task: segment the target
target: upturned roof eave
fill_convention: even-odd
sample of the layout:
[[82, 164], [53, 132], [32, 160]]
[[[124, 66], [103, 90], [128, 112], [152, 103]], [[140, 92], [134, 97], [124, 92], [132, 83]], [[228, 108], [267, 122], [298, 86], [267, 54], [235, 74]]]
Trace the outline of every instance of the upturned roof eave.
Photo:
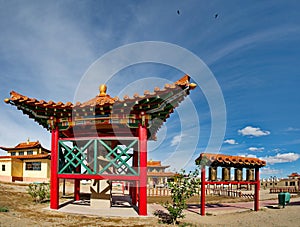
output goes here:
[[[184, 77], [172, 84], [166, 84], [163, 89], [155, 88], [153, 92], [145, 91], [144, 95], [134, 94], [133, 97], [125, 96], [123, 100], [119, 99], [118, 97], [112, 98], [108, 95], [100, 94], [87, 102], [74, 104], [70, 102], [65, 103], [61, 102], [55, 102], [51, 100], [47, 102], [43, 100], [39, 100], [22, 95], [14, 91], [11, 92], [11, 97], [5, 100], [6, 103], [16, 106], [20, 110], [26, 115], [35, 120], [39, 124], [48, 130], [52, 130], [49, 121], [55, 118], [60, 119], [70, 119], [76, 117], [73, 115], [78, 113], [80, 119], [82, 113], [83, 114], [92, 115], [96, 113], [95, 111], [99, 111], [102, 116], [112, 114], [113, 110], [117, 112], [126, 109], [125, 105], [134, 109], [130, 110], [128, 114], [145, 112], [153, 118], [159, 117], [162, 121], [160, 121], [160, 125], [153, 126], [152, 134], [152, 139], [155, 139], [155, 135], [160, 128], [164, 121], [168, 119], [173, 111], [188, 94], [190, 90], [194, 89], [196, 85], [189, 82], [189, 76], [185, 75]], [[166, 104], [163, 99], [158, 98], [169, 93], [177, 97]], [[162, 104], [163, 108], [168, 107], [165, 109], [155, 108], [154, 104]], [[142, 102], [143, 100], [153, 99], [153, 103]], [[174, 106], [172, 102], [176, 102]], [[185, 91], [181, 93], [180, 91]], [[114, 108], [119, 106], [119, 108]]]
[[64, 103], [60, 101], [59, 102], [40, 100], [22, 95], [14, 91], [10, 91], [10, 96], [12, 96], [4, 101], [13, 105], [21, 104], [25, 103], [29, 107], [42, 108], [47, 109], [51, 109], [71, 111], [75, 108], [79, 109], [82, 108], [109, 106], [121, 104], [124, 104], [124, 102], [136, 102], [148, 98], [155, 97], [160, 94], [167, 93], [175, 89], [181, 89], [186, 86], [190, 90], [194, 88], [195, 84], [189, 82], [189, 76], [185, 75], [184, 77], [172, 84], [165, 84], [165, 87], [162, 89], [156, 87], [152, 93], [148, 91], [149, 90], [144, 91], [144, 95], [134, 94], [132, 98], [127, 95], [125, 95], [123, 100], [116, 97], [112, 98], [108, 95], [102, 96], [98, 95], [90, 100], [82, 103], [78, 102], [74, 104], [70, 102]]

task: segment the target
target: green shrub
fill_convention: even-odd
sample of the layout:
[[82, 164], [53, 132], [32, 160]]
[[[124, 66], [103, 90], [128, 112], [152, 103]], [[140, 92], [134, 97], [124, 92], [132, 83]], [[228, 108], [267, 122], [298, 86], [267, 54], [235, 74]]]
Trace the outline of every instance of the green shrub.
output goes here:
[[49, 183], [31, 183], [33, 184], [29, 184], [27, 191], [29, 195], [33, 198], [36, 203], [40, 203], [46, 200], [49, 200], [50, 196], [50, 187]]
[[6, 207], [0, 207], [0, 212], [9, 212], [9, 209]]
[[197, 188], [199, 188], [199, 179], [196, 178], [199, 174], [199, 170], [197, 169], [193, 172], [191, 172], [187, 173], [183, 170], [175, 176], [174, 182], [169, 182], [169, 187], [171, 190], [171, 195], [172, 203], [167, 202], [164, 206], [169, 212], [170, 217], [171, 221], [174, 225], [177, 223], [177, 219], [180, 218], [184, 218], [183, 210], [187, 208], [186, 200], [194, 196], [197, 191]]

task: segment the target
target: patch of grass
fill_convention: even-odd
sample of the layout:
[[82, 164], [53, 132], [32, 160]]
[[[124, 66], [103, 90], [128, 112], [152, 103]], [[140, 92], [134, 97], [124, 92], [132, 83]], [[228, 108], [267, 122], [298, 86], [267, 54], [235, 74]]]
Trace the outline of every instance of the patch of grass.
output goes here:
[[197, 226], [191, 223], [181, 223], [180, 222], [179, 227], [192, 227]]
[[29, 184], [28, 187], [27, 191], [30, 196], [34, 199], [36, 203], [40, 203], [46, 201], [48, 201], [50, 198], [50, 184], [46, 183], [31, 183], [33, 184]]
[[0, 212], [9, 212], [9, 209], [6, 207], [0, 207]]

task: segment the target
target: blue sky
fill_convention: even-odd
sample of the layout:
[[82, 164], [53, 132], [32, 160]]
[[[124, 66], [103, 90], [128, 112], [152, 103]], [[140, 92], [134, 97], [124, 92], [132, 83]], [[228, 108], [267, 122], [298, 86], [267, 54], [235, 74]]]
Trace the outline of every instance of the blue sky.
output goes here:
[[[300, 172], [300, 94], [299, 90], [300, 80], [299, 60], [300, 56], [300, 20], [299, 15], [300, 5], [299, 1], [123, 1], [0, 1], [0, 93], [2, 100], [8, 97], [11, 90], [39, 99], [67, 102], [75, 100], [79, 85], [84, 82], [86, 71], [95, 61], [108, 52], [124, 45], [145, 41], [161, 41], [177, 45], [188, 50], [200, 58], [209, 68], [221, 89], [226, 107], [226, 130], [220, 150], [216, 147], [212, 152], [234, 155], [245, 155], [265, 159], [268, 163], [262, 171], [262, 177], [277, 176], [282, 178], [292, 172]], [[202, 152], [206, 150], [211, 134], [212, 119], [210, 105], [207, 99], [205, 89], [209, 90], [204, 83], [198, 86], [167, 122], [158, 134], [158, 141], [149, 143], [149, 158], [162, 160], [166, 164], [171, 165], [171, 169], [185, 168], [190, 169], [194, 167], [194, 159]], [[156, 86], [162, 87], [165, 83], [179, 79], [185, 72], [169, 66], [151, 63], [145, 63], [129, 67], [119, 72], [107, 82], [109, 94], [122, 98], [124, 94], [133, 95], [137, 90], [141, 95], [143, 90], [152, 89]], [[0, 102], [0, 146], [14, 146], [28, 137], [32, 140], [40, 140], [45, 147], [50, 147], [50, 133], [10, 105]], [[102, 77], [98, 77], [89, 90], [90, 99], [98, 93], [97, 86], [104, 82]]]

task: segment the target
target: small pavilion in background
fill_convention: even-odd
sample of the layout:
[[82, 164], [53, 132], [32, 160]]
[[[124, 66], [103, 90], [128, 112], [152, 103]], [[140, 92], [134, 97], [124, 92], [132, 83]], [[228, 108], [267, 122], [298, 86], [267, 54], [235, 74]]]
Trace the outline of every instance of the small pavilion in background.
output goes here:
[[80, 200], [80, 180], [93, 180], [93, 185], [91, 199], [111, 202], [110, 191], [112, 181], [125, 181], [130, 182], [130, 193], [133, 206], [137, 204], [139, 215], [147, 215], [147, 140], [155, 140], [157, 131], [189, 93], [197, 85], [190, 82], [190, 77], [186, 75], [179, 80], [171, 84], [166, 84], [163, 89], [156, 87], [153, 92], [145, 91], [143, 95], [135, 94], [130, 98], [127, 94], [122, 100], [117, 97], [112, 97], [107, 94], [105, 85], [100, 85], [100, 93], [92, 99], [82, 103], [78, 102], [74, 104], [70, 102], [65, 103], [59, 102], [39, 100], [25, 96], [13, 91], [5, 102], [15, 106], [26, 115], [33, 119], [52, 134], [51, 157], [51, 182], [50, 209], [59, 209], [59, 179], [74, 179], [74, 200]]
[[[253, 158], [237, 156], [232, 156], [220, 154], [216, 154], [202, 153], [195, 161], [197, 165], [199, 165], [201, 169], [201, 204], [200, 213], [203, 217], [205, 214], [205, 193], [206, 185], [243, 185], [243, 184], [255, 186], [254, 203], [254, 210], [257, 211], [259, 210], [259, 193], [260, 187], [259, 168], [266, 166], [266, 161], [261, 160], [257, 158]], [[217, 178], [217, 173], [218, 169], [222, 169], [222, 178], [220, 182]], [[209, 173], [208, 180], [206, 180], [206, 169], [207, 165], [209, 168]], [[234, 178], [232, 181], [231, 174], [231, 168], [234, 168]], [[246, 179], [243, 179], [243, 169], [246, 168]]]
[[157, 161], [149, 160], [147, 163], [148, 170], [147, 171], [148, 181], [148, 185], [151, 189], [152, 186], [153, 188], [158, 187], [166, 187], [168, 182], [168, 181], [173, 180], [173, 178], [175, 175], [175, 173], [167, 171], [165, 170], [170, 167], [169, 165], [165, 166], [164, 167], [161, 163], [161, 161]]

